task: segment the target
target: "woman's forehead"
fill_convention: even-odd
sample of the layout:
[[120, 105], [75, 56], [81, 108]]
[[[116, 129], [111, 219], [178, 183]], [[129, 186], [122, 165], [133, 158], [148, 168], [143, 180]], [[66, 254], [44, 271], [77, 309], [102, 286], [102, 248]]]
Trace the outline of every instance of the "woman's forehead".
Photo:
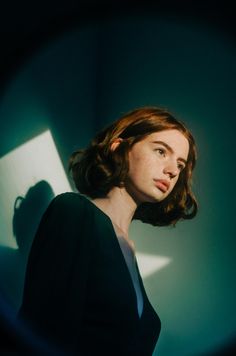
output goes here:
[[158, 137], [162, 137], [168, 139], [183, 139], [183, 138], [187, 140], [184, 134], [180, 131], [176, 129], [168, 129], [166, 130], [165, 130], [154, 132], [148, 135], [147, 137], [152, 138]]
[[188, 140], [183, 133], [176, 129], [171, 129], [169, 130], [165, 130], [152, 133], [150, 135], [146, 136], [145, 141], [151, 143], [163, 144], [163, 143], [169, 146], [172, 150], [173, 151], [182, 156], [184, 157], [182, 158], [187, 158], [189, 150], [189, 144]]

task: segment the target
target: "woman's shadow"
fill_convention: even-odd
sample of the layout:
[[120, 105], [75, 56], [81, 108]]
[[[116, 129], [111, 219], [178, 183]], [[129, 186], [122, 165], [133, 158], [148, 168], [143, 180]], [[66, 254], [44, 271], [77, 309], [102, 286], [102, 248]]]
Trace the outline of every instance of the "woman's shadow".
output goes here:
[[29, 252], [37, 229], [44, 212], [55, 195], [50, 185], [46, 181], [42, 180], [29, 189], [25, 197], [19, 196], [15, 199], [14, 206], [14, 210], [12, 222], [13, 226], [13, 232], [17, 243], [18, 249], [14, 249], [9, 247], [0, 246], [0, 355], [11, 352], [15, 354], [21, 354], [21, 350], [26, 350], [34, 353], [42, 350], [42, 354], [51, 350], [44, 340], [39, 339], [38, 335], [32, 333], [30, 328], [16, 318], [18, 310], [21, 304], [27, 263]]
[[24, 197], [18, 196], [15, 200], [13, 217], [12, 221], [13, 227], [13, 232], [17, 243], [18, 249], [14, 249], [9, 247], [0, 246], [0, 259], [1, 263], [0, 274], [0, 295], [7, 299], [12, 307], [17, 312], [21, 302], [23, 290], [25, 273], [28, 257], [31, 245], [38, 226], [42, 216], [47, 207], [54, 196], [54, 192], [48, 182], [42, 180], [30, 188]]

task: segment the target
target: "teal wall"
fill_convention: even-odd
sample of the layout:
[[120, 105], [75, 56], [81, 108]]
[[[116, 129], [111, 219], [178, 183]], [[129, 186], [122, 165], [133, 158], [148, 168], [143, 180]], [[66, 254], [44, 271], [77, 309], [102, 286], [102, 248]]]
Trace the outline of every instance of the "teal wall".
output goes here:
[[[176, 228], [156, 228], [137, 222], [133, 223], [131, 230], [138, 252], [167, 256], [171, 259], [171, 263], [144, 280], [149, 297], [162, 321], [162, 330], [155, 354], [159, 356], [183, 356], [200, 355], [217, 350], [236, 334], [235, 287], [235, 270], [236, 266], [234, 232], [234, 179], [235, 147], [234, 143], [235, 113], [235, 48], [228, 38], [212, 27], [195, 22], [174, 20], [170, 18], [137, 15], [132, 17], [123, 17], [88, 25], [50, 41], [28, 60], [9, 84], [0, 103], [1, 128], [0, 157], [4, 156], [23, 143], [47, 129], [51, 131], [65, 170], [70, 153], [77, 147], [83, 147], [98, 129], [117, 118], [124, 112], [143, 105], [158, 105], [166, 107], [184, 121], [194, 134], [198, 145], [198, 162], [193, 183], [194, 191], [199, 201], [199, 214], [195, 220], [179, 223]], [[20, 293], [14, 296], [16, 288], [7, 288], [8, 275], [13, 286], [18, 254], [2, 248], [0, 252], [6, 268], [0, 275], [1, 288], [17, 310], [20, 300]], [[25, 263], [23, 263], [20, 283], [17, 288], [22, 288]]]

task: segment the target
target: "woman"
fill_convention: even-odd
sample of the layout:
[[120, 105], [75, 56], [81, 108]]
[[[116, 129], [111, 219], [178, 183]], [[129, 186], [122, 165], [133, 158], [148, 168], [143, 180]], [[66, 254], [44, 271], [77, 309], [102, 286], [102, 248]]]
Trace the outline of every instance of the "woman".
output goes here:
[[134, 243], [130, 240], [128, 231], [131, 222], [134, 218], [156, 226], [175, 225], [179, 219], [192, 219], [197, 213], [197, 204], [190, 187], [192, 174], [196, 159], [196, 150], [193, 137], [187, 128], [167, 111], [156, 107], [144, 107], [128, 113], [98, 134], [92, 141], [87, 149], [75, 152], [70, 158], [70, 167], [76, 187], [80, 193], [65, 193], [56, 197], [45, 212], [33, 243], [28, 263], [23, 300], [19, 315], [32, 324], [33, 330], [52, 343], [62, 351], [83, 355], [152, 355], [160, 332], [160, 320], [147, 298], [136, 261]]

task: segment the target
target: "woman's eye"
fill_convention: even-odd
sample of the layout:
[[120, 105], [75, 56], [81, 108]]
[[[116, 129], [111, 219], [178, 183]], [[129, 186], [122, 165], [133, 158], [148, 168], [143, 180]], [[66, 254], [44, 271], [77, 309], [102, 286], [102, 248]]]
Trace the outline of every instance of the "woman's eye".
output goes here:
[[165, 156], [165, 150], [160, 148], [158, 148], [154, 150], [157, 151], [160, 155]]
[[180, 164], [179, 163], [178, 168], [181, 172], [185, 167], [184, 165]]

